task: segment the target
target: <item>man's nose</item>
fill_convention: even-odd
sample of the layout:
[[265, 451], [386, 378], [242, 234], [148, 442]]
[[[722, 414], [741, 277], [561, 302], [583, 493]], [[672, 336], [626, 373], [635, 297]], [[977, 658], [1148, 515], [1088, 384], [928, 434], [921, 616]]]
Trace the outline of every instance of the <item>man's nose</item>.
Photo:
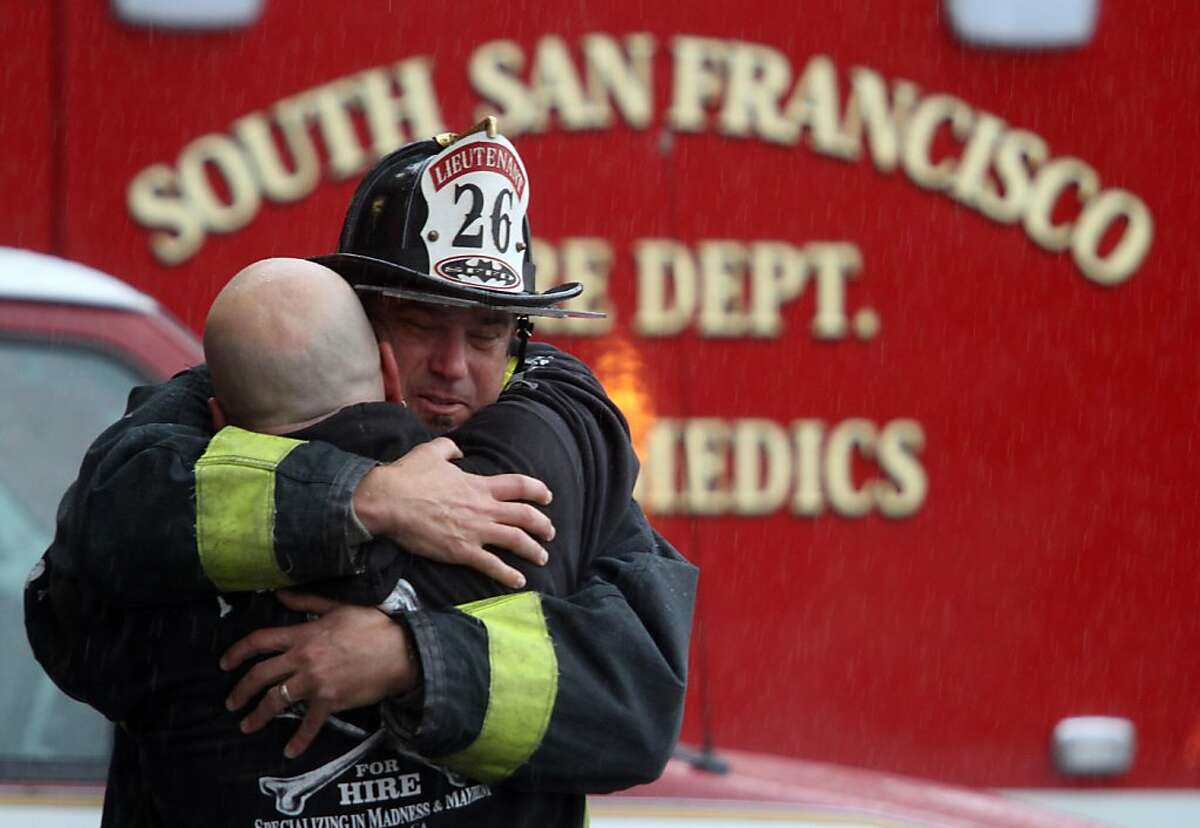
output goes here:
[[432, 372], [439, 376], [450, 379], [459, 379], [467, 376], [466, 342], [464, 336], [456, 332], [449, 332], [443, 336], [439, 337], [431, 353], [430, 366]]

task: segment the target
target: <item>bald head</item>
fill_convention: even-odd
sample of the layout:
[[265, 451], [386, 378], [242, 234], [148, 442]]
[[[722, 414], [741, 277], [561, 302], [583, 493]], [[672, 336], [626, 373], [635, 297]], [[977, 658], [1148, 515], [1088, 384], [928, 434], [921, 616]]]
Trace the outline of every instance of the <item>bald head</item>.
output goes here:
[[353, 289], [333, 271], [304, 259], [276, 258], [257, 261], [236, 274], [214, 300], [205, 325], [204, 347], [216, 398], [230, 423], [250, 430], [281, 433], [311, 424], [350, 404], [384, 399], [378, 347], [369, 322]]

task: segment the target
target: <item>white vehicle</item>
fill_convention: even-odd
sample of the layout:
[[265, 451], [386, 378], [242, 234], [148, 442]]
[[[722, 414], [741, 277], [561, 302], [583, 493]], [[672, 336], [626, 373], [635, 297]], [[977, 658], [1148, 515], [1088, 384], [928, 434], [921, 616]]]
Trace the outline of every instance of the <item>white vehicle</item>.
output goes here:
[[159, 380], [203, 358], [198, 341], [151, 298], [102, 273], [69, 261], [26, 251], [0, 247], [0, 423], [0, 630], [0, 826], [50, 826], [98, 825], [98, 810], [111, 742], [111, 725], [95, 711], [62, 695], [34, 660], [24, 633], [22, 591], [28, 573], [51, 540], [58, 500], [75, 476], [83, 454], [97, 433], [121, 416], [130, 387]]

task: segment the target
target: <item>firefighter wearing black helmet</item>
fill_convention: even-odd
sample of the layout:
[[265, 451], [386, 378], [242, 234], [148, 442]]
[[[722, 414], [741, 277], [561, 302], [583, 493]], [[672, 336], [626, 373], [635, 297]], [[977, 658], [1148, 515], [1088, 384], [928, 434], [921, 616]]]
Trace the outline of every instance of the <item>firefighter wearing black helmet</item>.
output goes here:
[[[401, 612], [424, 672], [422, 694], [385, 703], [390, 737], [451, 771], [516, 795], [517, 802], [566, 795], [567, 825], [584, 819], [579, 792], [609, 790], [644, 780], [662, 768], [679, 727], [695, 571], [651, 531], [631, 500], [617, 525], [590, 529], [591, 550], [565, 550], [587, 564], [571, 579], [569, 596], [518, 593], [514, 599], [449, 609]], [[53, 601], [63, 582], [87, 590], [96, 615], [132, 604], [182, 600], [228, 591], [272, 587], [364, 572], [352, 498], [364, 477], [388, 469], [315, 440], [282, 447], [278, 438], [248, 435], [212, 440], [203, 403], [209, 392], [204, 371], [193, 371], [135, 397], [130, 414], [96, 441], [60, 513], [59, 532], [27, 594], [30, 635], [40, 658], [63, 688], [137, 727], [137, 701], [124, 696], [108, 700], [96, 680], [110, 664], [72, 652], [61, 636], [75, 627]], [[496, 156], [512, 145], [485, 130], [461, 141], [421, 142], [381, 161], [356, 194], [337, 255], [323, 258], [361, 291], [385, 305], [395, 300], [523, 315], [560, 314], [553, 304], [578, 292], [577, 286], [542, 295], [534, 292], [522, 200], [529, 202], [524, 169]], [[505, 398], [554, 393], [565, 419], [584, 429], [610, 403], [579, 364], [544, 346], [531, 346], [525, 378], [508, 382]], [[267, 508], [234, 521], [220, 489], [205, 484], [223, 475], [238, 482], [239, 498], [254, 497]], [[605, 451], [629, 452], [625, 433], [622, 446], [601, 446], [584, 434], [581, 467], [608, 462]], [[546, 688], [533, 712], [520, 688], [534, 685]], [[549, 647], [522, 646], [523, 629], [545, 637]], [[491, 435], [520, 455], [521, 434]], [[505, 817], [539, 824], [536, 805]], [[443, 168], [435, 166], [458, 149], [471, 152]], [[483, 161], [482, 169], [462, 171], [471, 154]], [[441, 215], [445, 202], [460, 210], [452, 219]], [[443, 184], [432, 199], [417, 188]], [[451, 236], [450, 251], [436, 245], [444, 232]], [[544, 447], [532, 446], [528, 456], [546, 455]], [[283, 693], [273, 687], [263, 701]]]

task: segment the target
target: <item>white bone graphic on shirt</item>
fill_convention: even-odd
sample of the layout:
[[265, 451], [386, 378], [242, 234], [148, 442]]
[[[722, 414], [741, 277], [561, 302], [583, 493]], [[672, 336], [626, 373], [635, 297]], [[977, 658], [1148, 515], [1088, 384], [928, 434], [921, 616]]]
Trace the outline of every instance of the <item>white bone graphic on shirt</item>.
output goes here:
[[380, 743], [385, 738], [385, 730], [381, 728], [346, 753], [315, 769], [293, 777], [264, 777], [259, 779], [260, 789], [264, 794], [275, 797], [275, 807], [279, 812], [294, 817], [302, 812], [309, 798], [324, 788]]
[[[440, 773], [452, 784], [457, 787], [464, 787], [472, 782], [468, 778], [443, 766], [439, 765], [417, 752], [409, 750], [398, 744], [393, 743], [389, 748], [394, 752], [416, 763]], [[356, 738], [367, 738], [369, 735], [367, 731], [336, 716], [330, 715], [326, 720], [325, 724], [335, 730], [349, 736]], [[307, 706], [302, 702], [277, 715], [277, 718], [291, 718], [299, 720], [303, 718]]]

